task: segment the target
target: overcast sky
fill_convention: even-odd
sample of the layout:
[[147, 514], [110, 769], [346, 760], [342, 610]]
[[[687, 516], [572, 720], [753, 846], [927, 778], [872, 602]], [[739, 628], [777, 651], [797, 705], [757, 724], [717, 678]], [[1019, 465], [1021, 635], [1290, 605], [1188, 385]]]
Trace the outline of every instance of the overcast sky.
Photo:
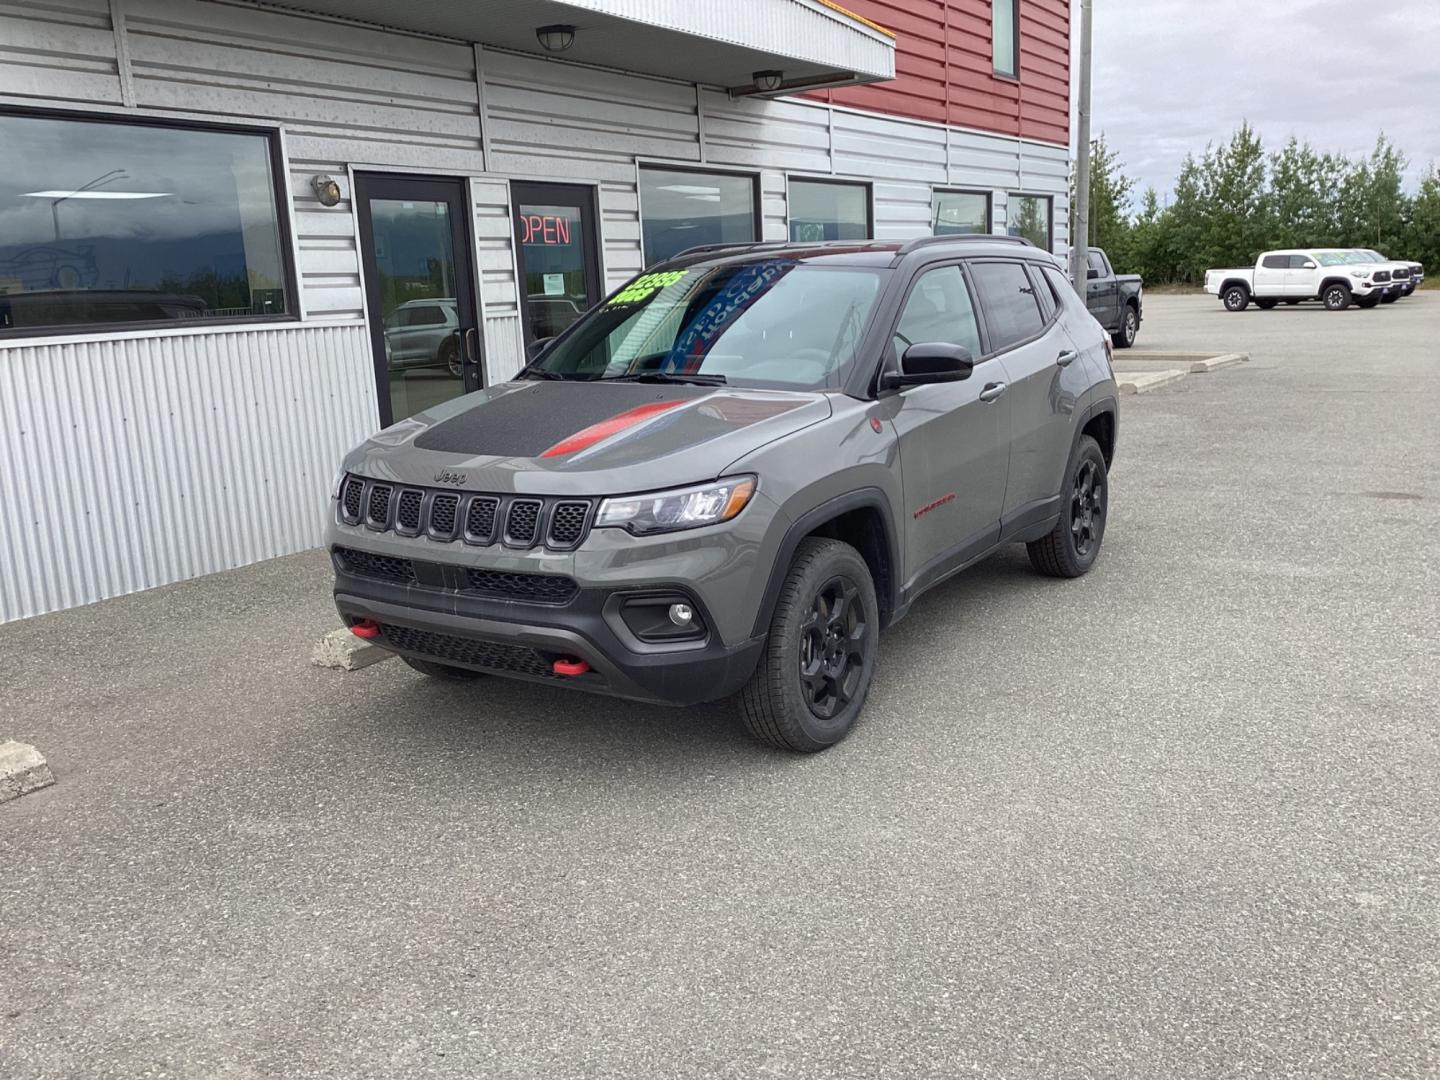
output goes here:
[[[1094, 0], [1092, 134], [1104, 133], [1109, 145], [1120, 152], [1127, 174], [1137, 179], [1136, 200], [1149, 183], [1165, 196], [1187, 152], [1200, 155], [1207, 141], [1222, 142], [1244, 118], [1258, 129], [1267, 150], [1278, 149], [1292, 133], [1322, 151], [1368, 154], [1382, 129], [1408, 158], [1407, 186], [1413, 190], [1420, 170], [1432, 161], [1440, 162], [1440, 0], [1373, 3], [1362, 0]], [[1077, 38], [1074, 67], [1078, 81], [1080, 0], [1072, 0], [1072, 16]]]

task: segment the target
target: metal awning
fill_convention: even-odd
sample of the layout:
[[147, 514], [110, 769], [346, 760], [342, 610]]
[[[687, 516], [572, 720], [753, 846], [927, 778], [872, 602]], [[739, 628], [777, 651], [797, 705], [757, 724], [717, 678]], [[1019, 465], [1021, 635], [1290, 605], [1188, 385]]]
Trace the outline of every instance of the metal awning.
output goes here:
[[[895, 76], [895, 39], [892, 33], [850, 12], [832, 0], [288, 0], [287, 7], [539, 55], [727, 88], [739, 94], [756, 92], [755, 72], [781, 72], [779, 92], [889, 80]], [[573, 43], [562, 52], [547, 52], [536, 39], [539, 27], [558, 24], [575, 27]]]

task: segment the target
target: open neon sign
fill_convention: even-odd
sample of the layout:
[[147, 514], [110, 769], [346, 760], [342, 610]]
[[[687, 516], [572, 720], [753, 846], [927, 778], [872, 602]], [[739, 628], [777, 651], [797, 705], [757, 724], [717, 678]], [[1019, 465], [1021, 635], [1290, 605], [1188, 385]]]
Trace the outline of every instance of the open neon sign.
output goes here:
[[557, 215], [521, 214], [519, 218], [522, 235], [522, 243], [527, 245], [566, 246], [572, 244], [571, 221], [568, 217]]

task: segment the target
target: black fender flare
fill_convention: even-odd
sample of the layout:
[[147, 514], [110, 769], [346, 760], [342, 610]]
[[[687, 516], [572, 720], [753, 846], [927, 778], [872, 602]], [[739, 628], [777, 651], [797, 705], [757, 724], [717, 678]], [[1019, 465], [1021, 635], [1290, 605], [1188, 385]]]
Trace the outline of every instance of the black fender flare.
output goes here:
[[827, 500], [802, 513], [785, 531], [776, 554], [754, 624], [753, 636], [764, 634], [768, 631], [784, 580], [800, 542], [817, 528], [845, 513], [862, 508], [876, 509], [881, 518], [890, 561], [889, 587], [880, 599], [882, 608], [893, 614], [898, 605], [899, 571], [901, 551], [893, 513], [884, 491], [876, 487], [862, 487]]

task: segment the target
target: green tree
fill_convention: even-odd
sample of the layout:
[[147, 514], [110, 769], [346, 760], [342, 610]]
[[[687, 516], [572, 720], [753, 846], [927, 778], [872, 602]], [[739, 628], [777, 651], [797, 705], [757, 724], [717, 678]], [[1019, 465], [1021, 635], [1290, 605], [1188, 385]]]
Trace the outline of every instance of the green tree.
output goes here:
[[[1119, 154], [1109, 147], [1103, 133], [1091, 143], [1090, 167], [1088, 245], [1105, 249], [1113, 261], [1126, 249], [1128, 235], [1131, 197], [1134, 181], [1124, 173]], [[1076, 182], [1072, 171], [1071, 188], [1071, 221], [1076, 221]]]
[[1387, 253], [1400, 248], [1406, 239], [1406, 221], [1411, 210], [1403, 191], [1403, 176], [1406, 160], [1382, 132], [1369, 158], [1352, 164], [1340, 186], [1337, 210], [1340, 242], [1344, 246], [1371, 247]]
[[1348, 161], [1339, 155], [1318, 153], [1306, 142], [1301, 142], [1292, 136], [1282, 151], [1270, 156], [1270, 186], [1274, 228], [1266, 247], [1334, 246], [1343, 242], [1339, 221], [1339, 196], [1350, 168]]
[[1421, 180], [1417, 194], [1412, 203], [1408, 230], [1401, 248], [1394, 254], [1398, 257], [1420, 261], [1426, 265], [1427, 276], [1440, 276], [1440, 168], [1432, 164]]

